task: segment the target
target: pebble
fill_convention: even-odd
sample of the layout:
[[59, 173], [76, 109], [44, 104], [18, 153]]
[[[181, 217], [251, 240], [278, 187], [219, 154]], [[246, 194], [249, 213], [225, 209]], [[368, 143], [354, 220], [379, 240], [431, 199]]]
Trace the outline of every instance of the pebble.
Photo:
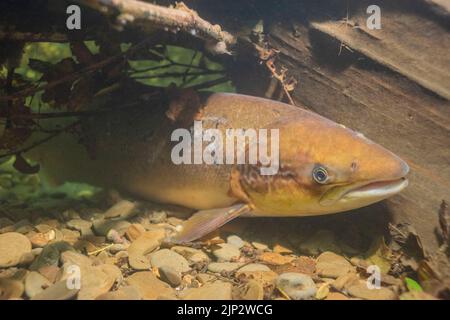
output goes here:
[[252, 242], [253, 247], [259, 250], [265, 251], [263, 250], [268, 250], [268, 246], [265, 244], [257, 242]]
[[68, 228], [76, 230], [80, 232], [82, 236], [86, 236], [93, 235], [93, 233], [91, 228], [93, 223], [82, 219], [73, 219], [69, 221], [66, 224]]
[[227, 237], [227, 243], [234, 246], [239, 249], [243, 247], [245, 244], [245, 243], [241, 238], [236, 235], [231, 235]]
[[357, 274], [352, 272], [348, 273], [340, 276], [334, 280], [331, 284], [332, 287], [338, 291], [341, 291], [348, 288], [351, 285], [359, 282], [359, 278]]
[[34, 249], [35, 248], [41, 248], [48, 244], [50, 241], [55, 240], [56, 236], [56, 234], [55, 230], [50, 230], [44, 233], [35, 233], [30, 236], [29, 239]]
[[316, 270], [318, 275], [322, 277], [333, 278], [337, 278], [350, 272], [354, 270], [354, 269], [350, 262], [343, 257], [336, 254], [332, 252], [324, 252], [317, 258], [316, 265]]
[[210, 259], [207, 254], [202, 251], [201, 250], [189, 247], [179, 246], [175, 246], [170, 249], [172, 250], [186, 258], [191, 265], [193, 264], [205, 262], [209, 262], [211, 260]]
[[300, 256], [292, 261], [292, 262], [278, 266], [272, 266], [273, 270], [279, 274], [284, 273], [293, 272], [305, 274], [309, 275], [313, 275], [315, 271], [316, 267], [316, 260], [306, 256]]
[[125, 218], [129, 218], [133, 216], [136, 212], [136, 207], [137, 207], [136, 203], [126, 200], [121, 200], [115, 204], [104, 213], [104, 218], [109, 219], [118, 217]]
[[217, 244], [221, 248], [214, 250], [213, 251], [214, 256], [215, 256], [219, 262], [223, 262], [228, 261], [235, 259], [238, 259], [240, 255], [240, 250], [234, 246], [227, 243]]
[[154, 212], [150, 215], [149, 220], [151, 223], [156, 224], [162, 223], [167, 220], [167, 213], [164, 211], [158, 211]]
[[96, 235], [101, 236], [106, 236], [111, 229], [113, 229], [117, 231], [121, 236], [125, 234], [126, 231], [131, 224], [127, 221], [123, 220], [107, 219], [98, 219], [94, 221], [92, 225]]
[[271, 270], [267, 265], [255, 263], [252, 263], [248, 264], [239, 269], [238, 272], [244, 272], [261, 271], [271, 271]]
[[236, 274], [236, 278], [240, 281], [245, 282], [247, 282], [251, 280], [254, 280], [261, 284], [267, 294], [267, 296], [270, 296], [271, 292], [274, 290], [276, 281], [278, 274], [272, 271], [249, 271], [245, 272], [239, 272]]
[[9, 233], [0, 234], [0, 268], [5, 268], [19, 265], [24, 261], [27, 254], [31, 254], [32, 246], [30, 240], [25, 236], [19, 233], [13, 232], [7, 232]]
[[140, 294], [139, 290], [132, 286], [124, 286], [115, 291], [108, 292], [97, 297], [96, 300], [141, 300], [142, 298], [141, 294]]
[[243, 300], [263, 300], [264, 296], [264, 289], [262, 285], [258, 282], [254, 280], [249, 280], [244, 286], [239, 289], [239, 298]]
[[92, 265], [92, 261], [88, 256], [78, 253], [74, 251], [66, 251], [62, 253], [60, 258], [63, 264], [73, 265], [82, 266], [90, 266]]
[[190, 270], [189, 263], [183, 256], [171, 250], [167, 249], [163, 249], [150, 254], [150, 263], [152, 267], [160, 268], [164, 266], [171, 267], [173, 271], [179, 274], [186, 272]]
[[279, 244], [276, 244], [273, 248], [273, 252], [281, 254], [291, 254], [294, 252], [288, 248], [285, 247]]
[[282, 273], [277, 279], [276, 284], [277, 288], [289, 296], [292, 300], [305, 300], [314, 297], [317, 291], [315, 284], [311, 277], [307, 275], [298, 273]]
[[182, 281], [182, 278], [180, 272], [177, 272], [173, 267], [166, 265], [164, 265], [158, 269], [159, 271], [160, 276], [161, 280], [162, 280], [170, 284], [171, 286], [176, 287], [180, 285]]
[[349, 298], [343, 294], [338, 292], [330, 292], [325, 299], [326, 300], [349, 300]]
[[112, 265], [108, 265], [104, 265], [96, 266], [80, 266], [81, 272], [81, 287], [77, 299], [80, 300], [93, 300], [102, 294], [107, 293], [111, 288], [117, 280], [120, 280], [121, 273], [117, 266]]
[[24, 286], [22, 282], [23, 281], [16, 280], [16, 279], [0, 278], [0, 300], [16, 299], [20, 298], [23, 294], [24, 290]]
[[37, 258], [33, 262], [29, 268], [29, 269], [33, 271], [37, 271], [43, 267], [48, 266], [54, 265], [58, 265], [61, 253], [69, 250], [73, 250], [72, 246], [65, 242], [61, 241], [59, 242], [55, 242], [47, 245], [43, 249]]
[[166, 283], [158, 279], [152, 272], [148, 271], [141, 271], [133, 274], [126, 279], [127, 284], [132, 286], [137, 289], [144, 300], [154, 300], [161, 296], [166, 297], [175, 297], [175, 294], [172, 288]]
[[73, 289], [69, 289], [67, 285], [67, 283], [64, 279], [64, 281], [60, 281], [54, 284], [48, 288], [37, 294], [30, 299], [33, 300], [68, 300], [74, 298], [77, 294], [79, 290], [75, 288]]
[[347, 290], [350, 295], [354, 297], [359, 298], [370, 300], [393, 300], [397, 298], [394, 292], [387, 288], [381, 287], [379, 289], [373, 288], [375, 289], [370, 289], [367, 285], [366, 281], [359, 281], [359, 282], [348, 287]]
[[242, 266], [243, 264], [244, 263], [230, 262], [213, 262], [208, 265], [208, 270], [212, 272], [218, 273], [225, 272], [231, 272], [236, 270]]
[[143, 234], [130, 245], [128, 249], [128, 253], [129, 263], [132, 268], [136, 270], [148, 270], [151, 266], [149, 259], [145, 256], [153, 251], [160, 246], [160, 242], [165, 237], [165, 232], [161, 229], [162, 230], [147, 231]]
[[80, 237], [81, 233], [79, 231], [67, 229], [68, 228], [62, 228], [61, 231], [63, 236], [63, 240], [71, 245], [73, 245], [77, 242]]
[[204, 286], [197, 288], [190, 288], [182, 292], [182, 299], [185, 300], [232, 300], [232, 287], [231, 283], [227, 282], [219, 281], [214, 281], [216, 282], [205, 284]]
[[282, 265], [290, 263], [296, 258], [292, 256], [284, 256], [278, 253], [272, 252], [263, 252], [262, 254], [258, 256], [258, 259], [263, 262], [270, 265]]
[[125, 233], [126, 237], [131, 241], [134, 241], [142, 235], [146, 231], [144, 227], [140, 224], [131, 224]]
[[25, 292], [28, 297], [31, 298], [42, 292], [46, 289], [52, 285], [52, 283], [45, 277], [39, 273], [34, 271], [30, 271], [27, 275], [25, 279]]

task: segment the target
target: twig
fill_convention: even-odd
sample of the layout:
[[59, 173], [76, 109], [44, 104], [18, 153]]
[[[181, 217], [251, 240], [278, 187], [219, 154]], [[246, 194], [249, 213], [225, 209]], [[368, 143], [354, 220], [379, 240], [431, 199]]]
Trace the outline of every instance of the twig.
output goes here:
[[67, 35], [62, 33], [38, 33], [28, 32], [12, 31], [10, 32], [2, 29], [0, 32], [0, 40], [16, 41], [27, 42], [65, 42], [69, 41]]
[[[170, 72], [166, 73], [153, 75], [133, 76], [132, 79], [149, 79], [158, 78], [177, 77], [183, 77], [185, 73], [175, 72]], [[210, 70], [212, 71], [197, 72], [193, 73], [189, 73], [188, 76], [199, 76], [206, 75], [223, 74], [223, 71], [218, 71]]]
[[187, 88], [195, 90], [201, 90], [199, 89], [209, 88], [216, 85], [221, 84], [230, 80], [228, 77], [223, 77], [217, 79], [205, 82], [195, 85], [187, 87]]
[[183, 31], [208, 41], [223, 42], [227, 48], [235, 44], [236, 40], [234, 36], [227, 32], [222, 30], [219, 25], [214, 25], [203, 19], [195, 12], [182, 3], [177, 3], [176, 8], [169, 8], [141, 1], [133, 0], [77, 0], [81, 3], [93, 8], [98, 11], [110, 15], [114, 15], [119, 12], [123, 23], [139, 24], [148, 26], [153, 28], [157, 26], [175, 31]]
[[69, 125], [54, 133], [53, 133], [46, 137], [26, 147], [20, 148], [20, 149], [9, 152], [2, 154], [0, 154], [0, 159], [7, 157], [9, 157], [20, 153], [24, 153], [48, 141], [52, 139], [57, 136], [63, 132], [66, 132], [76, 127], [80, 122], [81, 121], [77, 121]]

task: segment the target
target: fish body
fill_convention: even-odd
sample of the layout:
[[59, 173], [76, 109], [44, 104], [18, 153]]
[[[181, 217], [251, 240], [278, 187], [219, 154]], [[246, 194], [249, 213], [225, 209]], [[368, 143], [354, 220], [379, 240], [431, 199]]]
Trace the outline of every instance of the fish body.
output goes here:
[[[178, 122], [168, 117], [166, 107], [152, 108], [148, 106], [117, 111], [105, 116], [85, 119], [82, 125], [85, 142], [81, 144], [69, 135], [62, 136], [33, 151], [32, 158], [40, 162], [44, 174], [58, 181], [79, 181], [114, 188], [144, 199], [201, 210], [204, 214], [188, 228], [190, 233], [185, 239], [192, 240], [238, 216], [300, 216], [329, 214], [362, 207], [386, 198], [402, 190], [407, 184], [408, 165], [396, 155], [361, 135], [314, 113], [297, 107], [266, 99], [236, 94], [214, 93], [207, 98], [196, 115]], [[170, 138], [175, 129], [182, 127], [192, 131], [194, 118], [202, 122], [203, 129], [218, 129], [225, 137], [228, 129], [276, 129], [279, 133], [279, 165], [277, 173], [272, 175], [261, 175], [261, 163], [247, 164], [174, 164], [172, 152], [177, 143]], [[192, 232], [198, 229], [199, 224], [210, 226], [201, 232]]]

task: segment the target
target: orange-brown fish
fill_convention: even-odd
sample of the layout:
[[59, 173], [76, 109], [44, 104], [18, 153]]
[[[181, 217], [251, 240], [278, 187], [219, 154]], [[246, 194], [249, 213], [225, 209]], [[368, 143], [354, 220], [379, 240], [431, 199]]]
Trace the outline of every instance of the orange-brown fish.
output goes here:
[[[81, 181], [101, 186], [112, 187], [145, 199], [200, 210], [186, 221], [176, 240], [189, 241], [197, 239], [239, 216], [270, 216], [274, 217], [319, 215], [335, 213], [366, 206], [396, 194], [407, 186], [408, 165], [393, 153], [353, 131], [311, 112], [283, 103], [245, 95], [216, 93], [208, 97], [195, 117], [183, 119], [182, 123], [172, 120], [164, 108], [155, 109], [150, 107], [126, 109], [101, 118], [97, 117], [85, 120], [83, 126], [85, 135], [88, 139], [88, 149], [79, 143], [71, 136], [63, 136], [34, 151], [33, 157], [41, 163], [44, 173], [61, 181]], [[219, 129], [226, 137], [226, 130], [236, 128], [279, 129], [279, 166], [276, 175], [260, 175], [261, 163], [251, 164], [175, 164], [170, 154], [179, 141], [171, 141], [171, 134], [181, 126], [190, 130], [195, 119], [202, 121], [203, 129]]]

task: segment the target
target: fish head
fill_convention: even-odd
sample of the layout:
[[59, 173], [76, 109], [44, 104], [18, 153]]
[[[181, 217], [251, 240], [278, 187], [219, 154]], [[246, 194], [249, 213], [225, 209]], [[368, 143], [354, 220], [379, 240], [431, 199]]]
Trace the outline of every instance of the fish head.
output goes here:
[[279, 168], [277, 173], [271, 176], [251, 175], [246, 177], [241, 177], [242, 187], [255, 211], [271, 215], [284, 215], [288, 216], [303, 215], [316, 215], [340, 212], [363, 207], [387, 198], [403, 190], [408, 184], [407, 175], [409, 168], [405, 161], [380, 145], [375, 143], [358, 133], [313, 113], [305, 111], [274, 123], [271, 128], [279, 128]]

